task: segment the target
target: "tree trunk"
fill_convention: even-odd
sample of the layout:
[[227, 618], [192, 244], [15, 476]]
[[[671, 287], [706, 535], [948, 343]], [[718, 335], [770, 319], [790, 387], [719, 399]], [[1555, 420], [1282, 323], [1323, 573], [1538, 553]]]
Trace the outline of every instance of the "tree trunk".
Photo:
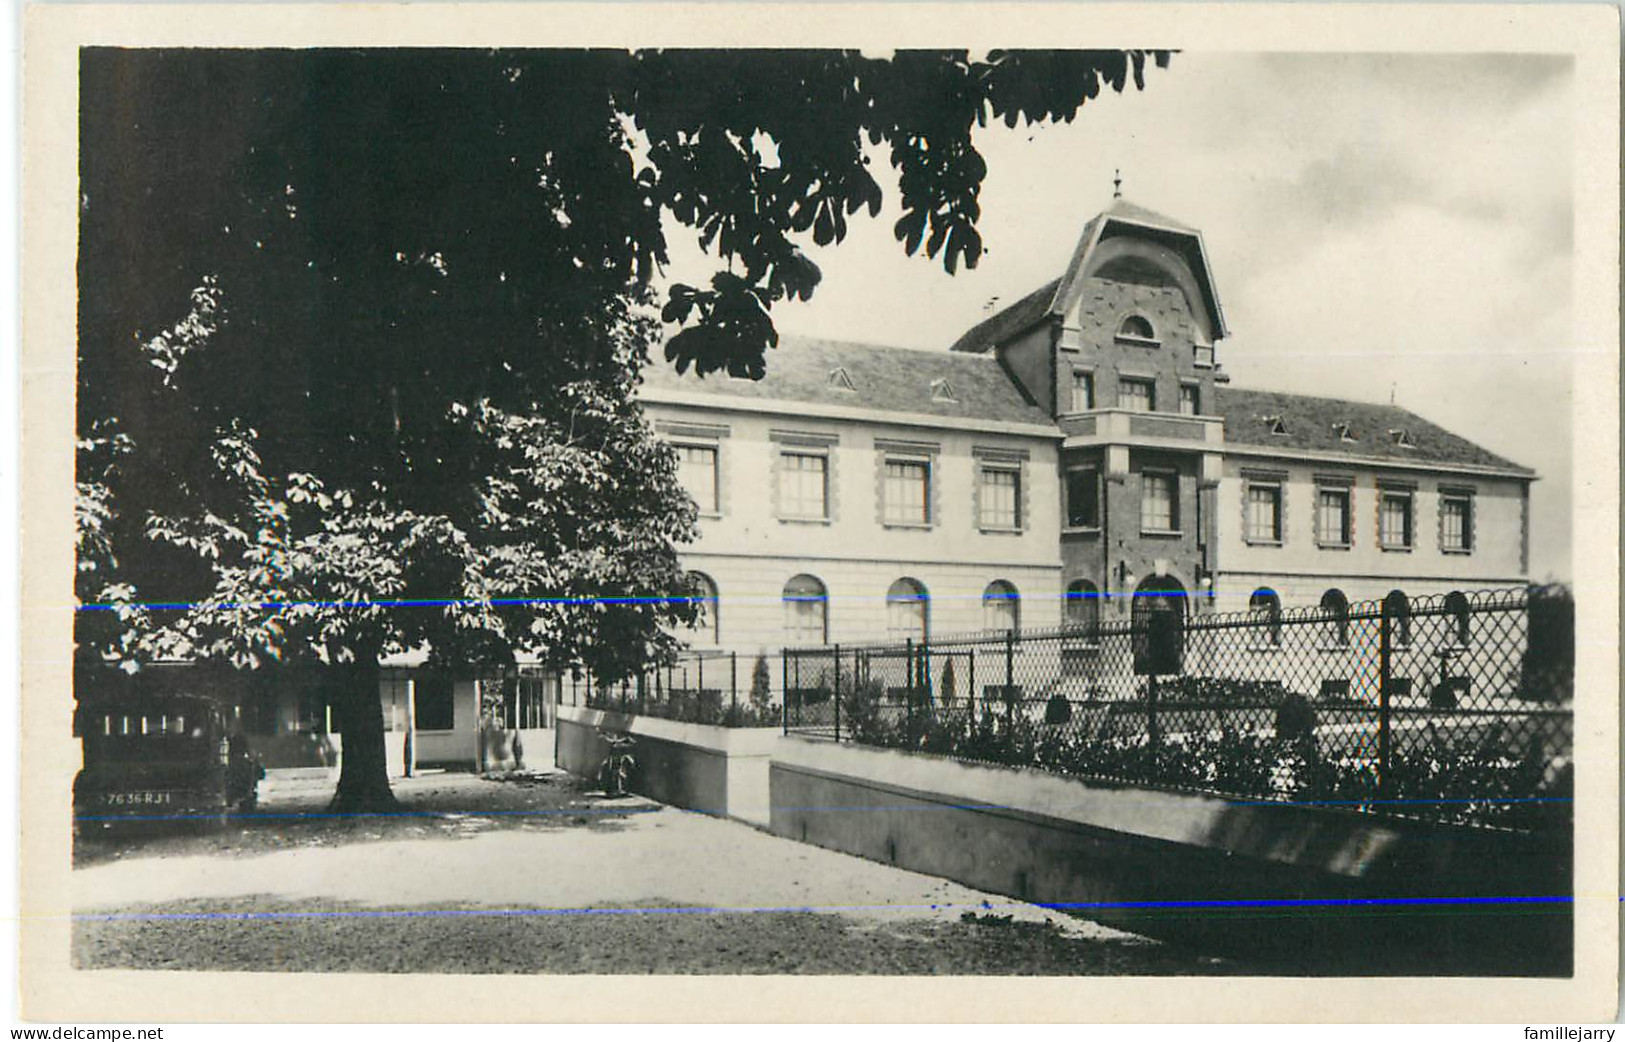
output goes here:
[[333, 692], [333, 706], [339, 716], [342, 733], [341, 771], [336, 793], [329, 807], [329, 811], [343, 813], [372, 813], [399, 810], [399, 805], [392, 793], [388, 780], [383, 717], [379, 695], [380, 672], [376, 656], [369, 656], [362, 661], [338, 668], [338, 684]]

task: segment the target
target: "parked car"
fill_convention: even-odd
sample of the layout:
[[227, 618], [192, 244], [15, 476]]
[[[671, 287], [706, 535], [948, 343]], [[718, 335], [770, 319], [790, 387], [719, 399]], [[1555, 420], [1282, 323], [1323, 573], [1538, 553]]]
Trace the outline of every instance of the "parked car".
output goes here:
[[234, 733], [226, 706], [206, 696], [184, 693], [122, 692], [116, 695], [82, 697], [75, 712], [75, 732], [83, 744], [83, 767], [74, 781], [74, 818], [78, 829], [108, 828], [121, 823], [165, 821], [207, 823], [220, 821], [232, 810], [251, 810], [256, 804], [259, 780], [265, 774], [241, 735]]

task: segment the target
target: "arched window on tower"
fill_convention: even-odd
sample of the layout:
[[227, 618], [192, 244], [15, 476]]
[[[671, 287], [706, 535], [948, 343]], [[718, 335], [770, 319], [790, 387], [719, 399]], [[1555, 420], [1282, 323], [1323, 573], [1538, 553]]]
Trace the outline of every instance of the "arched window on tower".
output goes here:
[[1153, 341], [1157, 339], [1153, 326], [1145, 316], [1138, 314], [1131, 314], [1124, 318], [1117, 331], [1117, 337], [1137, 341]]

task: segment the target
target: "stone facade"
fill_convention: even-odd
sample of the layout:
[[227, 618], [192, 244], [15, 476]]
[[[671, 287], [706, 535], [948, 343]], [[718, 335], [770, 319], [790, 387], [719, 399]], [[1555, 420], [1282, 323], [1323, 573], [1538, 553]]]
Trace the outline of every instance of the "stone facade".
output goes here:
[[[1518, 585], [1527, 581], [1527, 502], [1532, 473], [1396, 407], [1232, 388], [1216, 354], [1227, 331], [1200, 232], [1120, 200], [1087, 224], [1067, 272], [966, 333], [947, 354], [787, 340], [760, 386], [659, 376], [645, 391], [645, 407], [675, 444], [714, 446], [719, 508], [701, 520], [701, 536], [685, 560], [716, 583], [720, 625], [700, 641], [738, 649], [772, 648], [788, 642], [780, 595], [793, 575], [813, 574], [828, 591], [828, 641], [881, 640], [889, 634], [886, 590], [902, 576], [930, 591], [930, 631], [936, 635], [982, 629], [996, 619], [982, 601], [990, 583], [1007, 582], [1019, 592], [1021, 629], [1061, 623], [1069, 589], [1109, 612], [1126, 613], [1136, 591], [1183, 594], [1192, 611], [1247, 611], [1255, 593], [1273, 592], [1282, 608], [1317, 606], [1330, 589], [1353, 601]], [[775, 455], [797, 442], [827, 456], [828, 513], [812, 521], [783, 517]], [[917, 459], [930, 468], [929, 519], [909, 526], [887, 522], [885, 466], [889, 459]], [[1020, 490], [1020, 526], [990, 529], [984, 520], [982, 466], [1012, 467]], [[950, 415], [922, 413], [926, 385], [974, 388]]]
[[[888, 592], [898, 580], [912, 580], [927, 593], [927, 632], [960, 632], [984, 628], [983, 595], [994, 582], [1014, 587], [1022, 626], [1059, 625], [1061, 582], [1056, 433], [1004, 424], [979, 430], [823, 414], [807, 404], [739, 409], [724, 401], [709, 405], [663, 401], [656, 391], [645, 395], [645, 412], [671, 443], [714, 451], [720, 509], [701, 515], [699, 539], [684, 551], [685, 565], [710, 580], [718, 599], [710, 617], [687, 638], [693, 646], [753, 653], [808, 642], [805, 628], [792, 625], [783, 599], [793, 578], [811, 577], [826, 591], [824, 638], [836, 643], [879, 639], [888, 632]], [[826, 462], [826, 508], [822, 517], [789, 516], [779, 495], [783, 456], [815, 451]], [[926, 510], [920, 520], [887, 519], [886, 464], [909, 463], [924, 473]], [[982, 475], [990, 470], [1015, 476], [1015, 524], [991, 524]]]

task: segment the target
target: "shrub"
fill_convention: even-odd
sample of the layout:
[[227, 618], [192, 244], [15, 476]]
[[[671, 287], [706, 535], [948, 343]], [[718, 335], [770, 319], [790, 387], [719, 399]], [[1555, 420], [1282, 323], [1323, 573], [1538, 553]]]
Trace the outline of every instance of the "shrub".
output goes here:
[[1165, 703], [1181, 702], [1202, 703], [1229, 706], [1275, 706], [1286, 696], [1282, 682], [1273, 680], [1247, 680], [1230, 678], [1183, 675], [1176, 678], [1165, 679], [1159, 682], [1159, 700]]
[[748, 699], [752, 710], [760, 713], [766, 711], [770, 705], [770, 674], [765, 655], [759, 654], [753, 667]]
[[1283, 698], [1275, 710], [1275, 735], [1284, 742], [1294, 743], [1311, 740], [1317, 723], [1315, 711], [1308, 699], [1301, 695], [1293, 693]]

